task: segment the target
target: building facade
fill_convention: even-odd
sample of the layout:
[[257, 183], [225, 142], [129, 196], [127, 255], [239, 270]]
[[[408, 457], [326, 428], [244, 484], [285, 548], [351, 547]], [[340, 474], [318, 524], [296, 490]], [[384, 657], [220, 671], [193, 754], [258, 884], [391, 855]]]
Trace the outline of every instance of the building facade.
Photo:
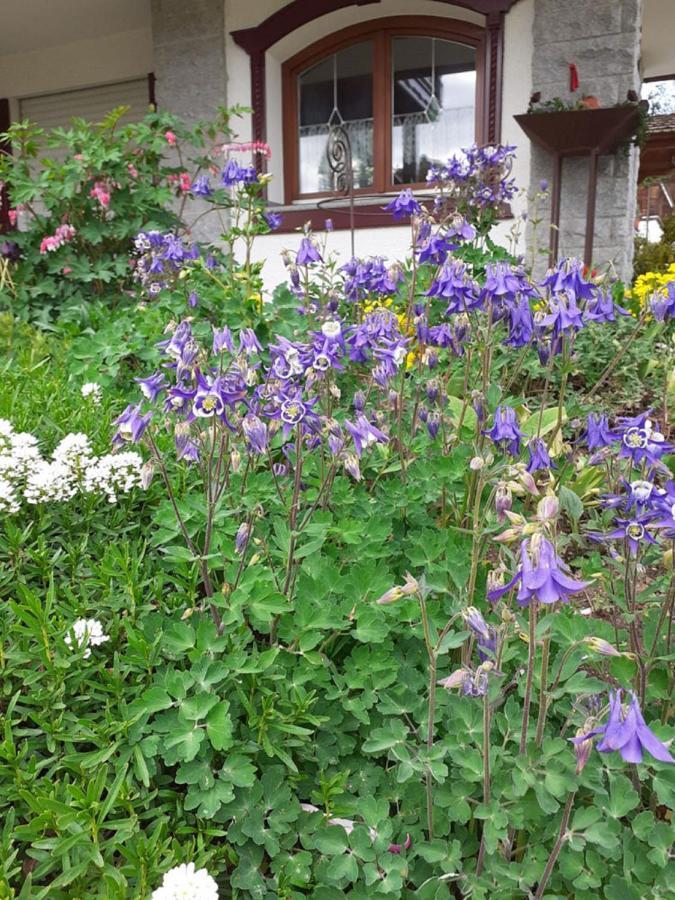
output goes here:
[[[518, 247], [524, 251], [527, 229], [522, 226], [530, 194], [551, 177], [551, 158], [529, 142], [513, 117], [526, 110], [532, 92], [569, 102], [582, 94], [592, 94], [603, 107], [619, 103], [646, 78], [671, 77], [675, 64], [670, 38], [675, 20], [673, 0], [439, 0], [58, 0], [23, 0], [0, 13], [0, 130], [10, 121], [28, 117], [47, 127], [65, 124], [71, 114], [95, 118], [121, 102], [130, 106], [129, 116], [142, 115], [151, 100], [190, 122], [213, 115], [219, 106], [243, 105], [254, 111], [240, 119], [239, 140], [264, 140], [271, 146], [269, 202], [284, 215], [284, 229], [259, 241], [257, 251], [265, 261], [264, 277], [270, 286], [284, 279], [278, 251], [298, 244], [294, 231], [307, 221], [320, 228], [327, 217], [334, 223], [328, 246], [344, 257], [351, 255], [350, 217], [325, 161], [330, 124], [341, 124], [350, 136], [355, 188], [354, 242], [356, 255], [404, 256], [409, 245], [409, 228], [393, 226], [381, 212], [387, 196], [410, 184], [423, 192], [427, 167], [469, 143], [509, 143], [517, 146], [516, 181], [524, 189], [496, 230], [504, 243], [518, 231]], [[620, 274], [629, 275], [634, 232], [638, 152], [603, 157], [599, 164], [594, 258], [613, 261]], [[562, 254], [579, 254], [584, 243], [587, 160], [564, 162], [559, 247]], [[570, 64], [578, 74], [579, 88], [571, 92]]]

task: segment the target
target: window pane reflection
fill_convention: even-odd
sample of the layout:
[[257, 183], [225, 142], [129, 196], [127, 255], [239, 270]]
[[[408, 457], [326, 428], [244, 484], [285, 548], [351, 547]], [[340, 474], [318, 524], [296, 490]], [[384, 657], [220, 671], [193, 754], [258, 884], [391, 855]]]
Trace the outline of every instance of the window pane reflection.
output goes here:
[[373, 185], [374, 160], [373, 155], [373, 79], [372, 71], [373, 49], [372, 41], [365, 41], [346, 48], [323, 60], [299, 76], [299, 162], [300, 190], [302, 194], [336, 190], [335, 177], [328, 164], [326, 151], [330, 125], [343, 125], [351, 141], [355, 188]]
[[436, 38], [416, 37], [394, 38], [392, 47], [393, 77], [392, 177], [395, 184], [424, 182], [430, 165], [443, 162], [460, 149], [473, 143], [475, 139], [475, 94], [476, 88], [475, 49]]

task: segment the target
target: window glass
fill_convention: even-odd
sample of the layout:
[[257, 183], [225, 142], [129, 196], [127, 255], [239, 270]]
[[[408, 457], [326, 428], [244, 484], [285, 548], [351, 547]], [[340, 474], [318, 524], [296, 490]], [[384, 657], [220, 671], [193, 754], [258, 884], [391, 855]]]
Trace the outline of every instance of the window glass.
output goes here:
[[459, 149], [471, 145], [475, 139], [475, 114], [476, 70], [475, 53], [473, 48], [436, 38], [426, 37], [396, 37], [392, 43], [393, 97], [392, 148], [392, 180], [394, 184], [407, 184], [425, 181], [427, 172], [431, 164], [444, 162]]
[[327, 148], [330, 125], [342, 125], [347, 132], [351, 143], [355, 188], [373, 185], [374, 165], [373, 146], [373, 41], [364, 41], [339, 51], [303, 72], [298, 78], [299, 104], [299, 177], [301, 194], [336, 190], [335, 177], [328, 163]]

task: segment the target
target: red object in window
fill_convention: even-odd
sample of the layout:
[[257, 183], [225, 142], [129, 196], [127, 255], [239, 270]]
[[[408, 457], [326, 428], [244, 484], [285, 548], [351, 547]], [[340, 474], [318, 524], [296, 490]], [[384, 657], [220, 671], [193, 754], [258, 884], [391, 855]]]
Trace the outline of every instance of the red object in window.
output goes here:
[[579, 86], [579, 79], [577, 67], [574, 63], [569, 63], [569, 88], [571, 92], [575, 92]]

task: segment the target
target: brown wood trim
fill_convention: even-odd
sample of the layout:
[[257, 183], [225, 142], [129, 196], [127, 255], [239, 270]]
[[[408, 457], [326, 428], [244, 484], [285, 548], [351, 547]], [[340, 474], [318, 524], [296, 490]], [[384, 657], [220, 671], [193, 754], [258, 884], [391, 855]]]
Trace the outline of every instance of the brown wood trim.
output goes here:
[[476, 47], [484, 40], [484, 31], [482, 27], [469, 22], [443, 17], [396, 16], [375, 19], [344, 28], [317, 41], [304, 49], [286, 61], [282, 66], [298, 73], [340, 49], [356, 42], [360, 39], [366, 40], [371, 35], [384, 32], [394, 35], [412, 35], [435, 36]]
[[476, 52], [477, 81], [476, 88], [476, 141], [481, 144], [491, 132], [488, 116], [492, 110], [492, 134], [498, 122], [498, 104], [485, 95], [487, 87], [500, 91], [496, 50], [490, 55], [495, 57], [495, 65], [488, 78], [484, 75], [486, 52], [485, 48], [486, 30], [472, 23], [443, 17], [398, 16], [371, 20], [340, 30], [305, 48], [282, 65], [282, 79], [283, 115], [285, 126], [283, 134], [285, 202], [290, 203], [302, 196], [299, 191], [298, 102], [297, 76], [303, 71], [338, 50], [362, 40], [373, 40], [374, 63], [373, 68], [374, 157], [375, 163], [374, 184], [362, 192], [366, 193], [395, 191], [401, 188], [392, 181], [391, 137], [387, 124], [391, 122], [392, 92], [390, 80], [391, 64], [391, 42], [393, 37], [421, 35], [440, 38], [473, 47]]
[[[275, 233], [293, 233], [308, 223], [313, 231], [324, 231], [326, 219], [332, 220], [334, 231], [349, 230], [351, 226], [350, 221], [350, 207], [347, 203], [334, 206], [305, 205], [291, 210], [280, 211], [282, 223]], [[354, 229], [408, 226], [406, 221], [395, 221], [390, 213], [384, 211], [385, 202], [357, 205], [354, 211]], [[512, 218], [512, 210], [507, 204], [498, 213], [499, 220]]]
[[[376, 5], [381, 0], [293, 0], [290, 3], [270, 15], [257, 26], [231, 32], [232, 39], [250, 55], [256, 52], [265, 51], [292, 32], [315, 19], [335, 11], [352, 6]], [[492, 13], [507, 13], [517, 0], [436, 0], [439, 2], [467, 9], [486, 16]]]
[[483, 132], [482, 141], [489, 143], [499, 143], [501, 128], [501, 117], [503, 66], [504, 23], [505, 16], [503, 12], [489, 13], [486, 20], [487, 44], [487, 64], [483, 69], [487, 68], [487, 74], [485, 88], [485, 108], [483, 118]]
[[[7, 188], [3, 186], [0, 192], [0, 233], [5, 233], [11, 230], [9, 219], [10, 198]], [[11, 124], [9, 98], [0, 98], [0, 133], [4, 133], [8, 131]], [[12, 150], [11, 145], [8, 141], [0, 141], [0, 152], [11, 154]]]

